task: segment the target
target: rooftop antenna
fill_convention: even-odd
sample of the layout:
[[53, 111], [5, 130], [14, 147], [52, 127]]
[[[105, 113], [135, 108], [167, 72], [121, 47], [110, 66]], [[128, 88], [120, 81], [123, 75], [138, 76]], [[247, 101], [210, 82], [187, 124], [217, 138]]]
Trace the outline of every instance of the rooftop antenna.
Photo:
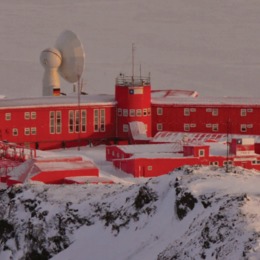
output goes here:
[[67, 81], [71, 83], [75, 83], [79, 81], [83, 72], [84, 68], [85, 55], [83, 47], [81, 42], [75, 33], [66, 29], [58, 38], [55, 45], [55, 48], [48, 48], [42, 51], [40, 58], [41, 63], [45, 69], [43, 80], [43, 96], [60, 96], [60, 83], [59, 74]]
[[134, 43], [132, 43], [132, 84], [134, 87], [134, 55], [135, 47]]

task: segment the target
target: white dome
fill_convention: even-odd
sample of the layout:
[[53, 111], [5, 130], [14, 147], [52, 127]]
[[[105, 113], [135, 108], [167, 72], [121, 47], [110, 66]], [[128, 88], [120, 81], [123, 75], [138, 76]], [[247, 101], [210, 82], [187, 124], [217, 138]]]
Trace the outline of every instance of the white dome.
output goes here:
[[55, 48], [49, 48], [44, 50], [43, 50], [40, 57], [41, 64], [45, 67], [50, 68], [58, 68], [61, 64], [62, 60], [62, 56], [60, 52], [60, 51]]

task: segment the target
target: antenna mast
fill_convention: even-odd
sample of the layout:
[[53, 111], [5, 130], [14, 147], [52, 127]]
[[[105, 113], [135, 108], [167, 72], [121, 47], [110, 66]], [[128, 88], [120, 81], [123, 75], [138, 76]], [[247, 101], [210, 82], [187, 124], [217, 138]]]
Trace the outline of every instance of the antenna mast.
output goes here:
[[134, 43], [132, 43], [132, 84], [134, 87], [134, 55], [135, 47]]

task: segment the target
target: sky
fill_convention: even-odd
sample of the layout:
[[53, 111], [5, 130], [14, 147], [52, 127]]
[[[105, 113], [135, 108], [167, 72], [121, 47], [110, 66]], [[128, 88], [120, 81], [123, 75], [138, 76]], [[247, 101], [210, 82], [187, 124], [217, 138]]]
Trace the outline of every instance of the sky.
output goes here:
[[[114, 85], [116, 76], [121, 72], [131, 75], [132, 71], [132, 43], [135, 48], [134, 54], [135, 74], [139, 76], [140, 72], [145, 76], [150, 72], [153, 89], [184, 89], [197, 90], [201, 96], [240, 96], [259, 97], [260, 65], [260, 1], [228, 0], [213, 1], [203, 0], [185, 0], [144, 0], [140, 1], [136, 0], [76, 0], [72, 2], [68, 0], [46, 1], [42, 2], [27, 0], [2, 0], [0, 11], [0, 75], [1, 81], [0, 94], [10, 97], [37, 96], [42, 95], [42, 80], [44, 71], [39, 60], [41, 51], [54, 45], [59, 35], [66, 29], [74, 31], [82, 41], [86, 54], [85, 68], [83, 74], [84, 90], [89, 93], [114, 93]], [[68, 93], [72, 92], [72, 85], [62, 80], [61, 85], [62, 92]]]

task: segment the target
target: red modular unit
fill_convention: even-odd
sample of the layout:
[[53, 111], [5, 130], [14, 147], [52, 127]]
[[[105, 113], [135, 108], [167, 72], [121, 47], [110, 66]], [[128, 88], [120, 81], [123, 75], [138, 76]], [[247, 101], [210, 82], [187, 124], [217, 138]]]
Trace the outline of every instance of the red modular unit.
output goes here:
[[140, 121], [144, 123], [147, 129], [147, 136], [150, 137], [151, 135], [151, 93], [150, 78], [136, 77], [127, 77], [122, 74], [116, 80], [115, 94], [115, 98], [117, 102], [117, 135], [118, 139], [129, 139], [129, 127], [128, 123], [135, 121]]

